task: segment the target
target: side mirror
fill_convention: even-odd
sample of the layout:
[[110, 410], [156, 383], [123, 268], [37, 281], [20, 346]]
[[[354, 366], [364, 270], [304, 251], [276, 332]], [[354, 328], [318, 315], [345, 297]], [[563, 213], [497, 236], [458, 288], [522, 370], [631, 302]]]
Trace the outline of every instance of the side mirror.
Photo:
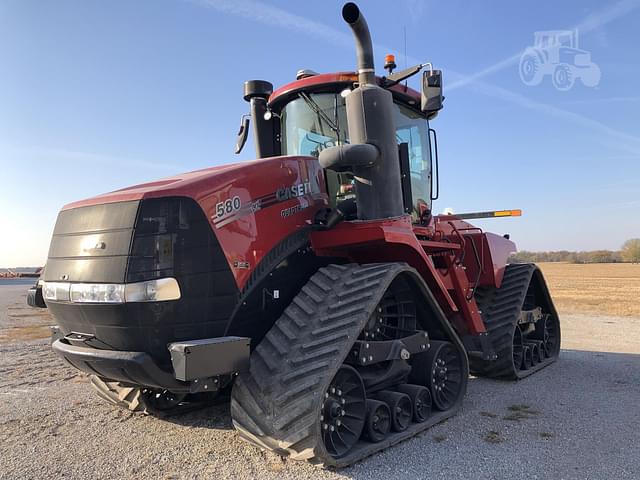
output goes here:
[[421, 110], [424, 112], [436, 112], [443, 108], [443, 102], [444, 98], [442, 92], [442, 71], [431, 69], [423, 72], [422, 82], [421, 105]]
[[235, 149], [235, 154], [239, 154], [242, 150], [247, 140], [249, 130], [250, 116], [248, 115], [243, 115], [241, 119], [241, 124], [237, 136], [236, 144]]

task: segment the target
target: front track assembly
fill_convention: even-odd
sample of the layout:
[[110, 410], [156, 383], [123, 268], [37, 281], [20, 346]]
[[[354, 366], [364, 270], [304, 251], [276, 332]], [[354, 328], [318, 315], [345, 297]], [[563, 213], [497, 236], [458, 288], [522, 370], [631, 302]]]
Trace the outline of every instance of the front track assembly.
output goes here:
[[[243, 438], [257, 446], [296, 459], [327, 466], [345, 466], [408, 438], [455, 414], [460, 408], [467, 384], [468, 363], [464, 347], [440, 310], [420, 276], [406, 264], [390, 263], [366, 265], [333, 265], [320, 269], [302, 289], [252, 354], [250, 370], [236, 379], [231, 398], [231, 414], [234, 425]], [[429, 304], [436, 309], [429, 317], [438, 326], [426, 332], [420, 324], [419, 307]]]

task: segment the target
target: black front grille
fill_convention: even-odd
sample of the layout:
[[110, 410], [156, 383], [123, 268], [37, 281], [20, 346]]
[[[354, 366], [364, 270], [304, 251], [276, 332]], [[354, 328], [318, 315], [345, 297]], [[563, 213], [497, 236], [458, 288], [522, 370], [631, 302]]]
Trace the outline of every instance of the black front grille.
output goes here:
[[[96, 252], [86, 258], [49, 259], [46, 270], [47, 276], [53, 271], [68, 272], [79, 271], [82, 275], [70, 277], [68, 281], [132, 283], [166, 277], [177, 278], [182, 298], [174, 301], [104, 305], [50, 302], [48, 306], [59, 323], [64, 335], [73, 331], [94, 335], [99, 348], [148, 352], [162, 365], [169, 364], [168, 343], [172, 342], [221, 336], [238, 301], [239, 293], [232, 273], [223, 251], [202, 209], [194, 200], [180, 197], [171, 197], [145, 200], [110, 204], [106, 210], [126, 209], [126, 215], [113, 213], [121, 218], [116, 222], [108, 221], [103, 225], [99, 224], [104, 206], [85, 207], [89, 209], [98, 207], [98, 220], [85, 219], [80, 222], [73, 219], [75, 211], [83, 217], [91, 217], [91, 211], [76, 209], [61, 213], [56, 226], [56, 235], [65, 236], [60, 246], [52, 246], [52, 252], [73, 250], [74, 237], [97, 231], [129, 231], [129, 237], [118, 247], [117, 256], [102, 256]], [[85, 269], [73, 267], [79, 261], [104, 262], [99, 264], [91, 264]], [[116, 246], [111, 240], [98, 237], [113, 251]], [[63, 262], [54, 269], [50, 268], [52, 260]]]
[[58, 216], [50, 246], [44, 280], [51, 281], [122, 283], [125, 279], [126, 268], [134, 225], [140, 201], [130, 201], [88, 206], [61, 211]]

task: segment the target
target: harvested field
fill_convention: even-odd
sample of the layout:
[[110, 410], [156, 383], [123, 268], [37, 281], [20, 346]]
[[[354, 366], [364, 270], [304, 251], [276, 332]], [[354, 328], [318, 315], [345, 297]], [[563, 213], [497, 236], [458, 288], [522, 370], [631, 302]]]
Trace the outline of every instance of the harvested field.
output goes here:
[[560, 313], [588, 313], [640, 317], [640, 264], [573, 264], [559, 263], [539, 263], [550, 288], [555, 303]]

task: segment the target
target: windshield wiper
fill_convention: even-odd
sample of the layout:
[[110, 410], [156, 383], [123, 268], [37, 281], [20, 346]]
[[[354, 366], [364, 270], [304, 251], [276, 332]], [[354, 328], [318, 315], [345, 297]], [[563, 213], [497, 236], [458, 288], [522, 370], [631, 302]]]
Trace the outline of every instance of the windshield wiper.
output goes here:
[[316, 114], [319, 118], [322, 125], [322, 120], [335, 133], [337, 141], [339, 142], [340, 134], [338, 126], [329, 118], [325, 112], [320, 109], [319, 105], [304, 92], [300, 92], [299, 95]]

